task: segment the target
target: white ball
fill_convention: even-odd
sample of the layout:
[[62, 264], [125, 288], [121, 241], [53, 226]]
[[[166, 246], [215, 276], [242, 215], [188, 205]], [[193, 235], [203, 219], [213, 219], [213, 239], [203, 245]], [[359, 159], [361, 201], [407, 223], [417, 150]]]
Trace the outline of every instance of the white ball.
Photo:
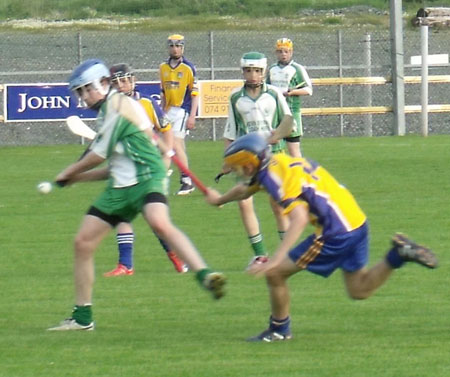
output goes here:
[[37, 187], [38, 191], [43, 194], [47, 194], [51, 192], [52, 190], [52, 184], [49, 182], [42, 182], [37, 185]]

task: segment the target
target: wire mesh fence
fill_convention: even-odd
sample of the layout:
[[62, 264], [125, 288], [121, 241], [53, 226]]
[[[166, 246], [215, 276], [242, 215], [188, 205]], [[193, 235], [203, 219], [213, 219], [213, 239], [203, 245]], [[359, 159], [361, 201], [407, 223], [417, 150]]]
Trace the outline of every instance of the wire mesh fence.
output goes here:
[[[286, 32], [226, 31], [202, 32], [186, 32], [185, 56], [197, 66], [198, 80], [215, 79], [241, 79], [239, 60], [243, 53], [250, 51], [259, 51], [265, 53], [270, 63], [275, 62], [274, 45], [279, 37], [289, 37], [294, 42], [294, 60], [305, 66], [311, 78], [344, 77], [391, 76], [390, 36], [389, 30], [367, 33], [362, 30], [329, 32], [315, 31], [295, 33]], [[65, 82], [72, 69], [82, 60], [94, 57], [101, 58], [109, 64], [125, 62], [131, 65], [136, 72], [138, 81], [158, 81], [158, 65], [167, 59], [166, 32], [143, 33], [117, 30], [110, 31], [52, 32], [31, 33], [27, 32], [0, 33], [0, 84], [25, 83], [56, 83]], [[393, 135], [394, 118], [391, 113], [367, 116], [363, 115], [303, 116], [305, 137], [340, 136], [359, 136], [367, 134], [367, 124], [369, 116], [372, 136]], [[312, 96], [303, 98], [303, 107], [368, 106], [392, 106], [392, 89], [391, 84], [373, 86], [353, 85], [316, 86]], [[62, 122], [0, 123], [0, 145], [18, 145], [72, 143], [80, 141], [70, 133]], [[420, 55], [420, 34], [418, 29], [404, 31], [405, 76], [420, 76], [420, 69], [409, 65], [410, 56]], [[198, 119], [196, 128], [189, 136], [195, 139], [220, 139], [225, 119]], [[437, 32], [431, 32], [429, 38], [429, 53], [447, 53], [450, 45], [449, 30], [442, 29]], [[450, 133], [450, 115], [445, 113], [429, 114], [430, 134]], [[429, 104], [450, 104], [450, 93], [446, 84], [432, 84], [429, 89]], [[405, 105], [420, 105], [420, 85], [410, 84], [405, 87]], [[406, 133], [420, 133], [420, 114], [408, 114], [406, 120]], [[430, 68], [430, 75], [446, 75], [449, 69], [448, 64], [437, 68]], [[3, 93], [0, 94], [3, 103]]]

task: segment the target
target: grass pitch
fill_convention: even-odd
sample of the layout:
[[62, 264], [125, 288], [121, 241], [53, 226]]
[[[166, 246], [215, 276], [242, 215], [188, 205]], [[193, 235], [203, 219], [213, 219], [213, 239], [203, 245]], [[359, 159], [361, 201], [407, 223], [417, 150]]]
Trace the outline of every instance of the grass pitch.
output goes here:
[[[0, 206], [2, 258], [0, 278], [2, 297], [0, 308], [0, 376], [10, 377], [67, 376], [222, 376], [393, 376], [450, 376], [449, 349], [449, 287], [450, 200], [450, 175], [447, 163], [450, 158], [450, 136], [409, 137], [304, 139], [304, 153], [321, 163], [352, 191], [369, 217], [371, 229], [371, 266], [383, 256], [395, 231], [401, 231], [434, 249], [440, 259], [440, 268], [432, 271], [416, 265], [408, 265], [394, 274], [390, 281], [367, 301], [352, 301], [346, 297], [339, 270], [327, 280], [303, 271], [291, 279], [293, 341], [276, 344], [249, 344], [244, 339], [263, 330], [267, 324], [269, 308], [265, 282], [245, 275], [243, 270], [252, 255], [234, 203], [219, 209], [206, 206], [199, 190], [187, 197], [169, 196], [174, 222], [189, 235], [211, 266], [225, 272], [229, 278], [227, 296], [216, 303], [195, 281], [192, 274], [180, 275], [175, 273], [155, 238], [140, 217], [134, 224], [136, 236], [135, 255], [136, 275], [129, 277], [105, 279], [101, 274], [115, 266], [117, 255], [114, 233], [103, 242], [96, 256], [96, 284], [94, 292], [94, 315], [97, 327], [94, 332], [49, 333], [44, 330], [70, 315], [73, 298], [71, 243], [83, 214], [104, 183], [80, 184], [42, 196], [35, 188], [38, 182], [51, 179], [82, 152], [82, 146], [0, 148], [2, 183], [0, 187]], [[212, 180], [221, 167], [222, 142], [192, 142], [188, 144], [192, 168], [204, 182], [225, 191], [233, 182], [225, 177], [218, 186]], [[257, 207], [268, 248], [273, 250], [278, 242], [275, 227], [265, 193], [257, 194]], [[173, 174], [172, 193], [178, 188], [177, 177]]]

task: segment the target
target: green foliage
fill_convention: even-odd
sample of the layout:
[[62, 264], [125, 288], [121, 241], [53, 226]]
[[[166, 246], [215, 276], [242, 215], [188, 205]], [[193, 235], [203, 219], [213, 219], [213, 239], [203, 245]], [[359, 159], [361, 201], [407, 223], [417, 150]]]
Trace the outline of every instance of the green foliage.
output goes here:
[[[106, 29], [113, 28], [140, 30], [169, 30], [175, 28], [179, 30], [218, 30], [241, 29], [274, 30], [278, 29], [311, 30], [327, 27], [330, 29], [352, 27], [384, 28], [389, 26], [389, 2], [385, 0], [308, 0], [299, 2], [298, 0], [213, 0], [209, 1], [197, 0], [176, 0], [172, 1], [158, 0], [70, 0], [29, 0], [25, 2], [13, 0], [0, 0], [0, 27], [5, 30], [31, 29], [27, 25], [1, 22], [22, 19], [40, 19], [49, 22], [49, 27], [53, 26], [52, 21], [66, 21], [89, 20], [89, 23], [67, 23], [64, 28]], [[420, 7], [431, 6], [450, 6], [450, 0], [425, 2], [404, 0], [403, 4], [405, 19], [412, 18]], [[98, 18], [108, 19], [109, 23], [95, 23]], [[133, 20], [132, 24], [120, 22], [124, 20]]]
[[243, 15], [250, 17], [294, 16], [302, 9], [335, 9], [358, 5], [368, 5], [380, 9], [385, 9], [389, 6], [384, 0], [371, 0], [364, 2], [357, 0], [325, 0], [317, 1], [311, 0], [300, 2], [293, 0], [268, 1], [264, 0], [213, 0], [209, 1], [197, 0], [177, 0], [173, 1], [153, 0], [111, 0], [107, 1], [99, 0], [30, 0], [23, 2], [12, 0], [1, 0], [0, 5], [0, 19], [40, 18], [52, 19], [57, 15], [63, 19], [79, 18], [83, 19], [94, 17], [117, 16], [160, 16], [205, 15]]
[[337, 25], [342, 23], [342, 19], [339, 17], [326, 17], [323, 22], [326, 24], [333, 25]]
[[[2, 262], [0, 266], [0, 284], [3, 294], [0, 309], [0, 377], [119, 376], [186, 377], [287, 376], [348, 377], [371, 376], [403, 377], [420, 376], [447, 377], [450, 373], [448, 358], [448, 314], [450, 310], [448, 295], [450, 258], [449, 253], [450, 172], [444, 162], [450, 159], [449, 136], [419, 137], [403, 137], [308, 139], [302, 141], [305, 154], [321, 163], [352, 191], [369, 217], [372, 232], [370, 265], [374, 265], [388, 249], [391, 235], [399, 230], [432, 247], [440, 258], [440, 268], [430, 271], [416, 265], [408, 265], [394, 273], [390, 281], [371, 298], [364, 301], [352, 301], [346, 297], [340, 271], [325, 280], [304, 271], [291, 279], [293, 340], [282, 344], [247, 344], [244, 339], [261, 331], [267, 324], [269, 306], [265, 282], [245, 275], [242, 271], [252, 255], [234, 203], [219, 209], [207, 206], [198, 190], [188, 197], [170, 196], [171, 213], [176, 224], [188, 234], [210, 264], [229, 276], [228, 295], [216, 303], [197, 284], [192, 274], [180, 275], [175, 273], [155, 238], [140, 217], [134, 223], [136, 235], [135, 276], [114, 279], [103, 278], [102, 273], [113, 267], [117, 259], [116, 245], [113, 232], [100, 246], [96, 256], [96, 284], [94, 294], [94, 312], [97, 328], [93, 333], [50, 333], [45, 330], [69, 315], [73, 303], [72, 264], [72, 241], [82, 216], [102, 188], [104, 183], [80, 184], [44, 195], [38, 194], [35, 187], [39, 181], [49, 180], [81, 153], [82, 146], [0, 147], [3, 183], [0, 188]], [[192, 168], [204, 182], [223, 191], [233, 183], [231, 177], [225, 177], [218, 186], [212, 179], [221, 168], [222, 142], [189, 142], [188, 149]], [[256, 205], [268, 248], [273, 251], [278, 242], [274, 221], [265, 193], [256, 195]], [[172, 176], [172, 193], [178, 186], [178, 176]]]

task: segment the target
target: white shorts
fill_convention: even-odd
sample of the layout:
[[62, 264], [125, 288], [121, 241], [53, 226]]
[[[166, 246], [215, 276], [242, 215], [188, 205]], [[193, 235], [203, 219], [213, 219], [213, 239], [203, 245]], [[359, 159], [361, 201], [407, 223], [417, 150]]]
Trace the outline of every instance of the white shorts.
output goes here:
[[184, 139], [188, 132], [186, 128], [186, 124], [189, 114], [183, 108], [179, 107], [170, 107], [166, 115], [170, 122], [172, 126], [172, 130], [175, 137], [182, 138]]

